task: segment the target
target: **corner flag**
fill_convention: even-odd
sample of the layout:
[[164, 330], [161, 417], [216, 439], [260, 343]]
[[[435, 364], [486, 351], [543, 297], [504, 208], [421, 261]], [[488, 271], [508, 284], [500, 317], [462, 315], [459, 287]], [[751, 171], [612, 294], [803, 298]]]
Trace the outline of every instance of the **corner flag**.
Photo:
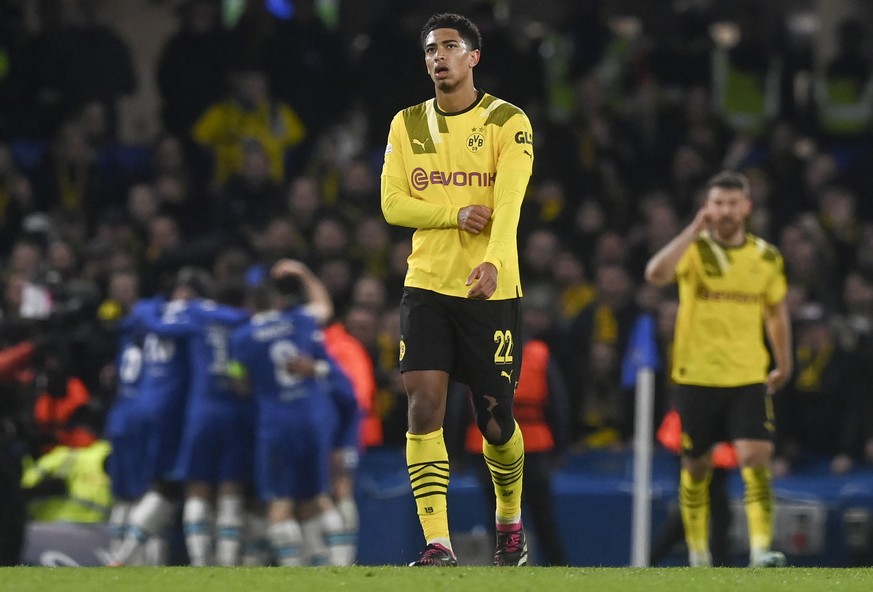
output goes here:
[[660, 367], [655, 336], [655, 323], [651, 314], [644, 313], [639, 316], [629, 337], [627, 351], [622, 362], [621, 375], [621, 387], [630, 388], [636, 385], [638, 371], [642, 369], [656, 370]]

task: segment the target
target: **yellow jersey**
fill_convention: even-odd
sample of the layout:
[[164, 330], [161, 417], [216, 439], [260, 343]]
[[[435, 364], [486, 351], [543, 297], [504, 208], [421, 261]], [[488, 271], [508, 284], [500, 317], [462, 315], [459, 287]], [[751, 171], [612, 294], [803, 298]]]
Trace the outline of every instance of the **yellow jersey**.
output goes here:
[[286, 151], [302, 142], [306, 134], [305, 127], [295, 111], [288, 105], [276, 102], [263, 102], [252, 109], [245, 109], [236, 101], [228, 100], [216, 104], [207, 109], [193, 127], [192, 134], [195, 141], [214, 150], [215, 162], [215, 180], [222, 185], [232, 174], [242, 171], [245, 150], [248, 143], [260, 144], [268, 157], [271, 178], [279, 184], [284, 180]]
[[[533, 165], [533, 135], [529, 120], [521, 109], [486, 93], [480, 93], [478, 100], [465, 111], [448, 114], [440, 110], [435, 99], [407, 108], [395, 115], [391, 123], [381, 178], [381, 202], [385, 218], [391, 224], [415, 228], [405, 285], [430, 290], [450, 296], [465, 297], [469, 289], [465, 282], [471, 270], [483, 262], [493, 263], [498, 271], [498, 286], [491, 300], [516, 298], [522, 295], [518, 263], [517, 230], [521, 206]], [[458, 228], [457, 216], [461, 208], [477, 204], [493, 208], [492, 219], [479, 235], [474, 235]]]
[[673, 347], [672, 376], [676, 383], [712, 387], [731, 387], [765, 382], [770, 364], [770, 357], [766, 347], [764, 319], [766, 306], [778, 303], [786, 296], [787, 288], [782, 257], [777, 248], [758, 237], [747, 233], [744, 244], [735, 248], [725, 248], [716, 243], [706, 232], [684, 252], [676, 268], [680, 300]]

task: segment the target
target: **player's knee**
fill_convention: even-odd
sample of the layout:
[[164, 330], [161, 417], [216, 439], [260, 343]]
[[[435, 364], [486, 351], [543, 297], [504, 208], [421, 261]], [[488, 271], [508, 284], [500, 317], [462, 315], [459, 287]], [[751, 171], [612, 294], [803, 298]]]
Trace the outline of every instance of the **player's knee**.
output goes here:
[[515, 428], [515, 423], [511, 413], [504, 412], [502, 407], [498, 405], [489, 410], [482, 410], [477, 413], [477, 424], [482, 435], [490, 444], [498, 446], [507, 443], [511, 437]]

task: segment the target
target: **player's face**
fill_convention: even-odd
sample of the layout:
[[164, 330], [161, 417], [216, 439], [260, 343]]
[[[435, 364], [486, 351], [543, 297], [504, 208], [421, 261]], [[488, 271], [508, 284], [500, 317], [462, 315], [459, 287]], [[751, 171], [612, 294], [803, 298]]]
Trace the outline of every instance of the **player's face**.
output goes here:
[[747, 195], [741, 189], [731, 189], [719, 187], [714, 187], [709, 190], [707, 201], [711, 225], [711, 232], [715, 233], [716, 237], [724, 240], [732, 238], [743, 231], [745, 220], [750, 213], [751, 202]]
[[470, 50], [456, 29], [441, 28], [432, 31], [426, 36], [424, 52], [428, 73], [438, 89], [445, 92], [450, 91], [469, 79], [471, 75], [473, 67], [478, 63], [480, 54], [479, 50]]

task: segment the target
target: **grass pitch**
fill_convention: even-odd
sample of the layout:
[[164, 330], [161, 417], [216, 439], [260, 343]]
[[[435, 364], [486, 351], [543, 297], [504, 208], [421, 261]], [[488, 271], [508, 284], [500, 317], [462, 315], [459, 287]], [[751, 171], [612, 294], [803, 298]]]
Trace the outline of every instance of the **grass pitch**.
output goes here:
[[429, 569], [414, 569], [397, 566], [355, 566], [343, 568], [216, 568], [162, 567], [89, 568], [64, 567], [58, 568], [28, 567], [0, 568], [0, 589], [4, 592], [170, 592], [178, 590], [189, 592], [310, 592], [488, 592], [494, 590], [509, 592], [559, 592], [563, 591], [632, 592], [731, 592], [747, 590], [755, 592], [783, 591], [798, 592], [819, 592], [827, 589], [848, 592], [873, 590], [873, 568], [727, 568], [705, 569], [673, 568], [558, 568], [534, 567], [512, 568], [468, 567]]

